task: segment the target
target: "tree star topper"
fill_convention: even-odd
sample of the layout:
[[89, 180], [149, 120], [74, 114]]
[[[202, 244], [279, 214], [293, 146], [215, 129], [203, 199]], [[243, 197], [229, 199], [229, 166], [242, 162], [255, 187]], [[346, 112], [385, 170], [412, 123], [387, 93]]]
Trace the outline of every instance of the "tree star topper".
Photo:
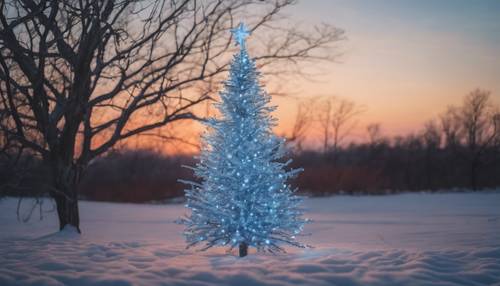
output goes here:
[[245, 25], [241, 21], [240, 23], [237, 27], [232, 29], [231, 31], [237, 43], [242, 47], [245, 45], [245, 40], [250, 34], [250, 32]]

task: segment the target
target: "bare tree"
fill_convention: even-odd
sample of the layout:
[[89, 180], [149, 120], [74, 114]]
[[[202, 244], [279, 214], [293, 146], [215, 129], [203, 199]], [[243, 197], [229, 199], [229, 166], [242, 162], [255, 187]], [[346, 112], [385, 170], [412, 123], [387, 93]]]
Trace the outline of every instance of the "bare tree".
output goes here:
[[423, 140], [425, 151], [425, 162], [424, 166], [425, 170], [425, 180], [426, 188], [433, 190], [434, 188], [433, 181], [435, 169], [435, 163], [438, 149], [440, 148], [441, 142], [441, 133], [436, 122], [433, 120], [426, 122], [421, 136]]
[[[344, 139], [349, 135], [356, 124], [354, 118], [362, 112], [363, 110], [353, 102], [346, 99], [334, 97], [331, 97], [320, 103], [321, 107], [318, 113], [318, 118], [323, 134], [323, 146], [324, 152], [331, 151], [335, 153]], [[330, 144], [330, 138], [334, 141]]]
[[491, 100], [490, 93], [491, 92], [479, 89], [476, 89], [468, 94], [465, 98], [459, 114], [459, 118], [464, 136], [464, 143], [467, 148], [467, 152], [466, 156], [469, 162], [469, 171], [470, 185], [473, 190], [476, 190], [478, 185], [478, 170], [482, 162], [484, 151], [495, 143], [498, 138], [500, 131], [498, 124], [498, 115]]
[[323, 151], [326, 155], [329, 149], [329, 143], [331, 123], [331, 118], [332, 104], [330, 100], [327, 100], [323, 102], [322, 101], [320, 109], [317, 115], [318, 116], [318, 120], [322, 130], [323, 142]]
[[311, 125], [313, 121], [314, 99], [310, 100], [302, 101], [297, 105], [297, 111], [291, 133], [289, 136], [285, 136], [287, 143], [295, 146], [296, 151], [301, 152], [303, 147], [303, 143], [306, 137], [307, 132]]
[[492, 117], [492, 129], [493, 133], [492, 144], [496, 149], [498, 153], [500, 150], [500, 108], [497, 106], [494, 111]]
[[445, 113], [440, 116], [440, 123], [441, 127], [444, 137], [444, 145], [446, 148], [455, 149], [460, 143], [462, 129], [461, 131], [461, 125], [459, 117], [459, 112], [456, 107], [450, 106]]
[[379, 143], [382, 139], [381, 131], [381, 127], [380, 123], [374, 123], [367, 125], [367, 127], [366, 127], [369, 139], [369, 142], [371, 146], [374, 146]]
[[440, 147], [441, 143], [441, 133], [436, 122], [433, 120], [429, 120], [431, 121], [426, 122], [422, 134], [423, 141], [425, 145], [433, 149], [437, 149]]
[[342, 38], [343, 31], [330, 26], [321, 26], [312, 33], [291, 29], [278, 28], [271, 24], [282, 9], [294, 3], [293, 0], [262, 1], [182, 0], [175, 1], [159, 0], [64, 0], [56, 1], [12, 0], [0, 2], [0, 104], [2, 111], [1, 129], [3, 138], [16, 142], [27, 152], [38, 155], [49, 168], [51, 181], [48, 191], [56, 203], [60, 229], [70, 224], [80, 231], [77, 185], [90, 161], [123, 140], [175, 122], [198, 118], [192, 108], [209, 99], [219, 79], [219, 75], [227, 69], [227, 51], [232, 48], [229, 30], [236, 24], [234, 19], [245, 18], [252, 31], [260, 30], [263, 35], [278, 30], [279, 34], [273, 34], [273, 46], [256, 48], [257, 60], [262, 67], [293, 64], [303, 60], [328, 59], [329, 55], [318, 52]]

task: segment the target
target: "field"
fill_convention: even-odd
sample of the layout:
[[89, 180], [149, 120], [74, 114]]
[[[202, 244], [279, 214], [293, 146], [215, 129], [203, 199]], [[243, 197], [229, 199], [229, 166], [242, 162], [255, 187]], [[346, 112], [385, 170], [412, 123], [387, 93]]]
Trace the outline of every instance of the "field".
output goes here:
[[305, 228], [309, 234], [301, 239], [314, 247], [307, 249], [288, 249], [288, 254], [276, 255], [251, 252], [248, 257], [239, 258], [223, 249], [213, 249], [202, 253], [193, 249], [186, 250], [182, 235], [182, 227], [174, 222], [186, 212], [182, 204], [149, 205], [85, 202], [80, 205], [83, 232], [81, 236], [68, 229], [57, 233], [56, 212], [50, 212], [51, 202], [45, 201], [42, 221], [37, 211], [28, 223], [19, 222], [16, 217], [17, 198], [8, 198], [0, 201], [0, 285], [223, 285], [500, 285], [500, 191], [472, 193], [442, 193], [434, 194], [420, 193], [383, 196], [338, 196], [327, 198], [310, 198], [305, 201], [308, 217], [314, 221]]

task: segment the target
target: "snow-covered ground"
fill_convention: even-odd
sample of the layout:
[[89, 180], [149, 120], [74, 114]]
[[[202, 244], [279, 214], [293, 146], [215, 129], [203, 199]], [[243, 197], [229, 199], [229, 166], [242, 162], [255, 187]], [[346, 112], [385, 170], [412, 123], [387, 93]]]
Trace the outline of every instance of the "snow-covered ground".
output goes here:
[[69, 232], [54, 233], [57, 227], [55, 213], [45, 213], [41, 222], [36, 214], [29, 223], [17, 222], [15, 211], [17, 200], [12, 198], [0, 201], [0, 285], [251, 285], [500, 285], [500, 193], [413, 194], [373, 197], [353, 197], [343, 196], [307, 200], [308, 216], [314, 220], [305, 230], [312, 235], [302, 238], [304, 242], [313, 245], [313, 249], [291, 249], [284, 255], [257, 254], [253, 252], [246, 258], [239, 258], [220, 249], [199, 252], [186, 248], [181, 233], [182, 227], [173, 222], [185, 212], [183, 205], [145, 205], [81, 202], [82, 236]]

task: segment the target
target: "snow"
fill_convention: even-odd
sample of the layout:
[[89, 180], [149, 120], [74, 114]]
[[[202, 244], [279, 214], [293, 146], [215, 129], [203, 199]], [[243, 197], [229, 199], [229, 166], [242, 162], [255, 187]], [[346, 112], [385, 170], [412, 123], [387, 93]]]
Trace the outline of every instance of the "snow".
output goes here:
[[[174, 221], [185, 213], [183, 205], [145, 205], [81, 202], [82, 236], [70, 228], [54, 233], [57, 228], [56, 213], [45, 211], [43, 220], [39, 221], [36, 216], [28, 223], [17, 222], [15, 211], [18, 199], [8, 198], [0, 201], [0, 285], [232, 285], [500, 285], [500, 191], [472, 193], [409, 194], [386, 196], [337, 197], [306, 199], [307, 216], [315, 221], [305, 228], [311, 234], [301, 240], [315, 247], [310, 249], [287, 248], [288, 253], [283, 255], [262, 254], [251, 251], [248, 257], [238, 258], [235, 252], [229, 254], [219, 248], [203, 252], [187, 250], [181, 233], [183, 228]], [[51, 208], [47, 200], [45, 209]]]

